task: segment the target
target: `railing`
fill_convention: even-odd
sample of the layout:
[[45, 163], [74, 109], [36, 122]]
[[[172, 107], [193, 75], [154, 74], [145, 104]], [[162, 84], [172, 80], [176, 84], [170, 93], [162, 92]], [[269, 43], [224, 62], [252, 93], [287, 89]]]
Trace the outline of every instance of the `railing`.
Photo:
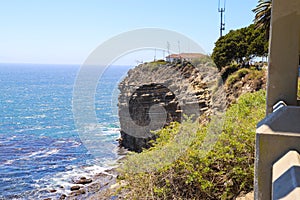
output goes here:
[[298, 152], [296, 151], [290, 151], [287, 153], [275, 163], [274, 162], [272, 173], [273, 171], [272, 178], [272, 199], [283, 199], [287, 200], [288, 199], [299, 200], [300, 198], [300, 156]]
[[256, 147], [255, 170], [255, 200], [286, 199], [300, 199], [300, 158], [298, 152], [300, 152], [300, 107], [289, 106], [285, 106], [283, 101], [276, 106], [275, 111], [269, 115], [262, 121], [258, 125], [256, 136]]

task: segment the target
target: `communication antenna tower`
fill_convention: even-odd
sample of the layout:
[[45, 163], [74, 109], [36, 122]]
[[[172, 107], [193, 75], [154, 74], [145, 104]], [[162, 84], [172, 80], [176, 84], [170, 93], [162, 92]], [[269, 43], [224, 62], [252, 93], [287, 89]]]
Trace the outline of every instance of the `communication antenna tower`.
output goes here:
[[218, 9], [219, 14], [220, 12], [220, 37], [222, 37], [223, 33], [223, 32], [225, 29], [225, 10], [226, 0], [224, 0], [224, 3], [222, 7], [221, 2], [221, 0], [219, 0]]

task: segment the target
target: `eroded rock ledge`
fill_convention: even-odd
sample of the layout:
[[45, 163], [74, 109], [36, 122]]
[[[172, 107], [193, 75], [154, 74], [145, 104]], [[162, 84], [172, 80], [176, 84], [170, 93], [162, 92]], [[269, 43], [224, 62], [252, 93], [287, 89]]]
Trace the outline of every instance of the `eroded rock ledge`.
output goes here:
[[173, 121], [181, 121], [184, 115], [190, 116], [194, 114], [194, 119], [204, 115], [210, 115], [216, 107], [221, 107], [221, 100], [219, 104], [213, 103], [214, 99], [212, 94], [218, 92], [218, 78], [217, 69], [210, 67], [197, 68], [187, 61], [170, 63], [162, 61], [153, 62], [141, 64], [128, 72], [127, 76], [119, 85], [120, 94], [119, 97], [119, 116], [121, 128], [121, 134], [120, 145], [132, 151], [141, 152], [143, 148], [149, 148], [148, 141], [155, 137], [152, 131], [162, 128]]

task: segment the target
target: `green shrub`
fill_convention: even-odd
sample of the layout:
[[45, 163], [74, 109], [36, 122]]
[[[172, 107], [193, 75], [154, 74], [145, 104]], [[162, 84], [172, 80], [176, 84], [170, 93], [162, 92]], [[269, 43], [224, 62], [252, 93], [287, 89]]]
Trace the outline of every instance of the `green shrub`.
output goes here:
[[265, 76], [265, 71], [263, 70], [254, 70], [246, 68], [242, 68], [230, 75], [227, 79], [225, 83], [228, 89], [229, 88], [233, 87], [233, 85], [244, 78], [243, 82], [246, 83], [251, 81], [252, 83], [258, 85], [257, 88], [262, 88], [259, 85], [263, 84], [263, 81], [262, 81]]
[[146, 63], [143, 67], [145, 68], [143, 69], [146, 69], [152, 72], [157, 70], [160, 66], [165, 65], [168, 63], [164, 60], [156, 60], [158, 61], [154, 61]]
[[225, 82], [227, 80], [228, 76], [229, 76], [238, 70], [240, 66], [236, 64], [230, 64], [232, 65], [222, 68], [221, 75], [223, 82]]
[[244, 77], [251, 72], [251, 70], [246, 68], [241, 68], [243, 69], [240, 69], [234, 73], [229, 76], [226, 81], [226, 85], [232, 85], [238, 81], [241, 80], [242, 77]]
[[[250, 93], [243, 95], [239, 98], [238, 103], [231, 106], [224, 115], [223, 120], [214, 119], [206, 126], [201, 126], [188, 120], [181, 124], [177, 123], [173, 123], [169, 126], [157, 132], [159, 136], [153, 147], [139, 154], [134, 153], [126, 158], [120, 172], [120, 177], [126, 181], [127, 199], [226, 199], [232, 199], [242, 192], [250, 192], [253, 188], [254, 154], [254, 149], [255, 131], [257, 122], [264, 117], [265, 91], [260, 91], [255, 93]], [[209, 142], [216, 140], [216, 142]]]
[[203, 57], [197, 58], [192, 59], [191, 62], [193, 66], [194, 64], [194, 66], [199, 68], [204, 66], [207, 67], [216, 67], [216, 66], [212, 59], [209, 55], [203, 55]]

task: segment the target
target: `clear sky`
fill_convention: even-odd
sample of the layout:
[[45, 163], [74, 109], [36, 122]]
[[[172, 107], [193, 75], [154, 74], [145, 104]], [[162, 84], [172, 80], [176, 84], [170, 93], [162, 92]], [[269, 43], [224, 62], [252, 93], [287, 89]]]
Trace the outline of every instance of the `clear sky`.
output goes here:
[[[0, 62], [27, 63], [36, 63], [81, 64], [95, 48], [105, 41], [112, 37], [121, 33], [135, 29], [152, 27], [172, 30], [188, 36], [202, 46], [207, 53], [211, 53], [215, 42], [219, 38], [220, 15], [218, 12], [218, 0], [103, 0], [53, 0], [49, 1], [43, 0], [1, 0], [0, 9]], [[251, 10], [256, 6], [258, 0], [227, 0], [225, 16], [226, 26], [225, 34], [232, 29], [237, 29], [248, 25], [253, 22], [254, 15]], [[130, 60], [124, 60], [125, 64]]]

